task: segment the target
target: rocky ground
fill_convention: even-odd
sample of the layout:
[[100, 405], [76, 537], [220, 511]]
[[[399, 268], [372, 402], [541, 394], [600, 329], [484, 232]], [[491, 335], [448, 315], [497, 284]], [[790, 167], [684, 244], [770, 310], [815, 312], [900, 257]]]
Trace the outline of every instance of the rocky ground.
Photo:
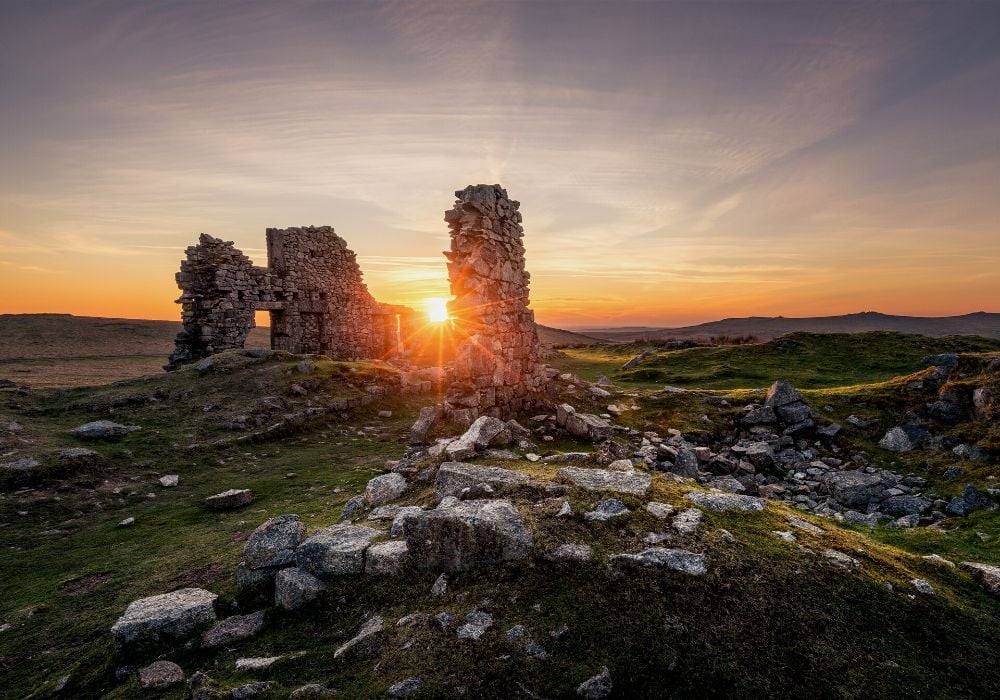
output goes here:
[[557, 367], [549, 371], [550, 411], [506, 422], [483, 417], [466, 430], [437, 418], [438, 374], [259, 352], [229, 353], [166, 377], [94, 389], [45, 394], [8, 387], [0, 396], [4, 592], [0, 618], [3, 683], [15, 696], [402, 697], [904, 696], [985, 697], [1000, 681], [995, 665], [1000, 562], [996, 451], [1000, 358], [990, 353], [933, 356], [910, 374], [885, 382], [808, 391], [777, 380], [766, 389], [701, 390], [641, 387], [601, 376], [589, 382]]

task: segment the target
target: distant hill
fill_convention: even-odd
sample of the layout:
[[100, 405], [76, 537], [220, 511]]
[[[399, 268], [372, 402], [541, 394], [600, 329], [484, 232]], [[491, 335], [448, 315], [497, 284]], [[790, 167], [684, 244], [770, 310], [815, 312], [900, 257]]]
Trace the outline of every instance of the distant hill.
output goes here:
[[819, 333], [847, 333], [871, 331], [894, 331], [935, 337], [949, 335], [975, 335], [1000, 339], [1000, 313], [978, 312], [959, 316], [939, 317], [898, 316], [872, 312], [835, 316], [797, 318], [777, 317], [759, 317], [731, 318], [686, 327], [653, 329], [639, 328], [616, 328], [586, 329], [588, 335], [612, 341], [630, 341], [642, 339], [692, 339], [726, 335], [731, 336], [753, 335], [762, 340], [769, 340], [784, 334], [797, 331]]
[[[0, 360], [55, 358], [148, 356], [166, 357], [172, 350], [175, 335], [182, 329], [180, 323], [173, 321], [88, 317], [65, 314], [0, 314]], [[541, 342], [545, 344], [590, 344], [604, 341], [580, 334], [539, 325], [538, 330]], [[247, 342], [247, 347], [270, 347], [269, 328], [259, 327], [252, 330]]]

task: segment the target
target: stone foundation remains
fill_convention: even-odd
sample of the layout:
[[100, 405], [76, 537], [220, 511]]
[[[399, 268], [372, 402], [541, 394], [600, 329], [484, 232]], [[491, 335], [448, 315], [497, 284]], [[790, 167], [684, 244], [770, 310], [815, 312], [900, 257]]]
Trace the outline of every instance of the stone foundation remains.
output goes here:
[[457, 201], [444, 215], [451, 231], [451, 250], [446, 253], [453, 300], [448, 305], [458, 344], [451, 381], [445, 400], [445, 413], [454, 420], [467, 423], [482, 414], [506, 418], [528, 409], [535, 401], [545, 379], [539, 360], [539, 345], [533, 313], [528, 307], [529, 274], [525, 269], [522, 220], [518, 202], [509, 199], [505, 190], [498, 185], [475, 185], [456, 192]]

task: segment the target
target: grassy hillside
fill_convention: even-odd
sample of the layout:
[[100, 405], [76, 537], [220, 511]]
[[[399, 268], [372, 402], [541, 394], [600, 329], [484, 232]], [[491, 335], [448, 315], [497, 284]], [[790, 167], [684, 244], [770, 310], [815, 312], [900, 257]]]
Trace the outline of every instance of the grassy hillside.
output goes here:
[[[603, 564], [557, 564], [540, 559], [452, 575], [444, 597], [429, 594], [438, 571], [415, 570], [395, 579], [347, 579], [337, 584], [336, 599], [298, 614], [269, 609], [261, 635], [214, 651], [179, 647], [166, 654], [189, 672], [204, 669], [223, 690], [261, 679], [234, 668], [237, 657], [285, 655], [265, 679], [273, 684], [267, 697], [283, 697], [304, 683], [322, 683], [347, 698], [383, 697], [389, 685], [412, 675], [425, 679], [421, 697], [568, 697], [583, 679], [610, 667], [617, 697], [988, 697], [1000, 680], [994, 652], [1000, 644], [1000, 602], [990, 598], [962, 572], [920, 558], [930, 552], [954, 560], [1000, 563], [1000, 515], [984, 510], [945, 528], [854, 530], [771, 501], [763, 513], [709, 513], [695, 535], [674, 535], [669, 545], [706, 553], [709, 570], [703, 578], [649, 569], [616, 573]], [[20, 452], [43, 456], [63, 447], [86, 445], [101, 453], [100, 466], [73, 472], [50, 470], [47, 478], [0, 493], [0, 522], [7, 554], [0, 562], [0, 646], [0, 686], [5, 696], [45, 695], [61, 684], [66, 697], [146, 697], [132, 675], [119, 681], [108, 629], [129, 601], [189, 585], [219, 593], [221, 610], [234, 611], [234, 570], [247, 534], [270, 515], [297, 512], [310, 529], [335, 523], [345, 502], [402, 453], [409, 425], [430, 397], [406, 395], [349, 412], [328, 414], [251, 442], [216, 442], [244, 433], [226, 427], [241, 416], [260, 427], [340, 398], [364, 395], [368, 385], [393, 381], [393, 370], [380, 364], [320, 362], [314, 375], [301, 377], [291, 356], [259, 360], [228, 353], [204, 376], [192, 370], [104, 387], [28, 393], [0, 390], [0, 425], [16, 419]], [[634, 514], [622, 522], [595, 523], [530, 516], [540, 550], [566, 540], [589, 543], [599, 555], [642, 549], [645, 535], [663, 528], [633, 496], [624, 498]], [[639, 391], [628, 425], [661, 432], [732, 411], [697, 393], [667, 396]], [[399, 627], [396, 620], [414, 612], [450, 612], [459, 619], [475, 607], [489, 610], [497, 622], [479, 642], [463, 641], [433, 622]], [[787, 348], [808, 347], [812, 361], [826, 366], [823, 382], [855, 383], [859, 371], [842, 357], [856, 341], [801, 338]], [[835, 402], [839, 412], [860, 399], [887, 411], [902, 410], [897, 387], [826, 388], [810, 402]], [[103, 417], [144, 426], [120, 442], [83, 443], [68, 432], [77, 424]], [[201, 507], [203, 497], [230, 488], [252, 488], [255, 502], [241, 512], [215, 513]], [[374, 613], [385, 618], [387, 631], [343, 658], [332, 655]], [[923, 347], [911, 339], [879, 337], [862, 341], [862, 348], [908, 348], [885, 361], [907, 366]], [[687, 486], [656, 476], [650, 498], [684, 508]], [[544, 659], [528, 657], [505, 633], [520, 623], [548, 654]], [[798, 532], [798, 545], [775, 538], [791, 514], [806, 518], [822, 532]], [[546, 480], [558, 466], [518, 459], [492, 463]], [[861, 562], [860, 572], [845, 572], [816, 555], [826, 547], [849, 553]], [[576, 514], [592, 508], [598, 496], [571, 491], [568, 498]], [[402, 502], [431, 505], [431, 487], [415, 486]], [[913, 595], [910, 580], [917, 576], [932, 583], [935, 596]], [[156, 478], [179, 473], [179, 487], [162, 488]], [[879, 460], [899, 458], [859, 442]], [[559, 450], [590, 449], [574, 442], [559, 443]], [[456, 426], [441, 425], [435, 435], [455, 434]], [[125, 517], [135, 517], [133, 528], [115, 527]], [[737, 391], [727, 395], [735, 405], [746, 397]], [[291, 389], [307, 382], [308, 396]], [[561, 369], [575, 368], [564, 354]], [[183, 697], [181, 689], [160, 696]]]
[[668, 385], [720, 389], [764, 387], [779, 379], [785, 379], [802, 388], [820, 388], [876, 382], [923, 369], [922, 357], [945, 352], [987, 352], [1000, 350], [1000, 340], [974, 337], [952, 337], [934, 338], [890, 332], [873, 332], [856, 334], [828, 334], [794, 333], [767, 343], [732, 346], [700, 347], [677, 350], [656, 350], [632, 369], [622, 371], [622, 365], [650, 346], [640, 344], [606, 345], [561, 350], [561, 365], [592, 381], [602, 373], [617, 382], [642, 386]]
[[677, 328], [612, 328], [588, 330], [588, 334], [615, 341], [674, 338], [679, 339], [707, 338], [715, 336], [737, 336], [752, 335], [761, 340], [768, 340], [791, 332], [836, 333], [853, 333], [873, 331], [891, 331], [932, 336], [961, 335], [977, 335], [1000, 339], [1000, 314], [980, 312], [950, 317], [923, 317], [890, 315], [872, 312], [836, 316], [795, 318], [768, 317], [729, 318], [697, 325]]

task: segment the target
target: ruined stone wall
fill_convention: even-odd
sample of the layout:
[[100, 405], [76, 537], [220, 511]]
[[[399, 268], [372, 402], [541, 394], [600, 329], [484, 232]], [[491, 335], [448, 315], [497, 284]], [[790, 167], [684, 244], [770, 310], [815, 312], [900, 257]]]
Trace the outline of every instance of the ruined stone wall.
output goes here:
[[330, 226], [266, 230], [269, 267], [257, 267], [232, 244], [202, 233], [198, 245], [189, 247], [176, 279], [183, 295], [177, 300], [182, 306], [183, 331], [177, 336], [167, 370], [227, 349], [241, 348], [254, 324], [254, 311], [267, 309], [271, 314], [271, 347], [295, 353], [323, 354], [339, 359], [377, 359], [389, 357], [400, 349], [400, 316], [409, 317], [410, 309], [379, 303], [368, 291], [354, 253]]
[[451, 385], [445, 400], [445, 411], [454, 419], [467, 423], [481, 414], [507, 418], [530, 407], [542, 387], [543, 376], [539, 362], [539, 344], [533, 313], [529, 308], [529, 274], [525, 269], [522, 220], [518, 202], [509, 199], [505, 190], [498, 185], [475, 185], [456, 192], [457, 201], [444, 217], [451, 231], [451, 250], [446, 253], [453, 300], [448, 305], [455, 329], [461, 339], [457, 349]]

